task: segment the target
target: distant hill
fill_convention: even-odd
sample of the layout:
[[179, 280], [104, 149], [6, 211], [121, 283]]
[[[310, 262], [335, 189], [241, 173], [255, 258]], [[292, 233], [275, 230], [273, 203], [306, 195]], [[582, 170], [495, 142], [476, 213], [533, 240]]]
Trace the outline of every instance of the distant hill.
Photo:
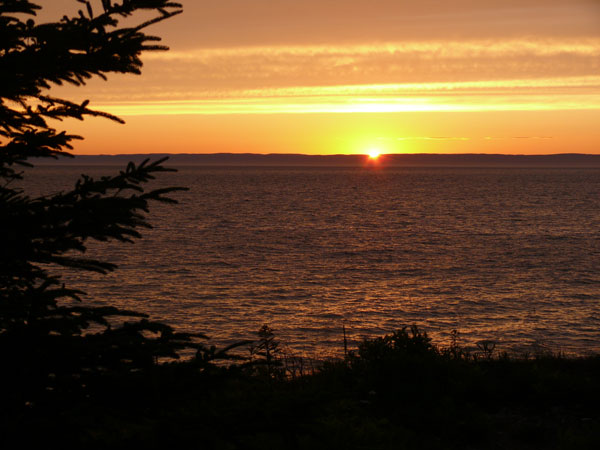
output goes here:
[[[369, 164], [366, 155], [314, 155], [292, 154], [252, 154], [216, 153], [214, 154], [137, 154], [115, 155], [80, 155], [73, 158], [62, 158], [54, 161], [40, 160], [38, 164], [43, 165], [123, 165], [130, 161], [139, 162], [147, 158], [155, 159], [169, 155], [171, 165], [230, 166], [325, 166], [359, 167]], [[563, 154], [541, 155], [470, 154], [397, 154], [381, 155], [376, 164], [383, 166], [430, 167], [600, 167], [600, 155], [567, 153]]]

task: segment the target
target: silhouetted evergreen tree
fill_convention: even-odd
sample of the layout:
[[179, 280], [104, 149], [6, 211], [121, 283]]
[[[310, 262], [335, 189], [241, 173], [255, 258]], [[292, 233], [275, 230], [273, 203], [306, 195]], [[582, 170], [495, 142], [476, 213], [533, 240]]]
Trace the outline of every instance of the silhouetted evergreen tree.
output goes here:
[[[82, 389], [89, 379], [100, 374], [137, 370], [152, 366], [159, 357], [176, 357], [179, 350], [190, 347], [203, 348], [196, 339], [203, 336], [176, 333], [167, 325], [147, 320], [143, 314], [112, 307], [91, 307], [81, 302], [82, 292], [66, 287], [56, 273], [57, 266], [78, 270], [106, 273], [115, 269], [114, 264], [84, 257], [87, 240], [130, 242], [139, 236], [139, 228], [150, 227], [144, 216], [151, 201], [175, 203], [168, 195], [181, 188], [169, 188], [145, 191], [143, 185], [159, 173], [173, 170], [162, 166], [164, 159], [135, 165], [131, 163], [117, 175], [98, 179], [83, 175], [71, 191], [35, 198], [29, 197], [17, 183], [24, 175], [22, 168], [31, 166], [31, 158], [69, 157], [73, 141], [81, 138], [53, 128], [57, 120], [100, 116], [120, 122], [117, 117], [90, 109], [87, 101], [79, 104], [48, 94], [52, 85], [67, 83], [79, 86], [94, 76], [104, 78], [112, 72], [139, 74], [142, 63], [139, 57], [143, 51], [166, 50], [157, 37], [145, 35], [144, 28], [180, 13], [181, 4], [165, 0], [101, 0], [99, 11], [94, 11], [89, 1], [81, 1], [82, 9], [76, 17], [64, 17], [57, 23], [36, 23], [32, 17], [40, 7], [28, 0], [0, 0], [0, 330], [1, 392], [22, 403], [48, 391]], [[119, 21], [143, 11], [156, 14], [154, 18], [134, 26], [122, 26]]]
[[274, 330], [267, 324], [263, 324], [257, 332], [258, 340], [249, 347], [251, 355], [251, 359], [254, 363], [258, 374], [266, 375], [269, 378], [284, 376], [284, 370], [279, 369], [282, 364], [278, 357], [281, 352], [279, 347], [279, 343], [275, 338]]

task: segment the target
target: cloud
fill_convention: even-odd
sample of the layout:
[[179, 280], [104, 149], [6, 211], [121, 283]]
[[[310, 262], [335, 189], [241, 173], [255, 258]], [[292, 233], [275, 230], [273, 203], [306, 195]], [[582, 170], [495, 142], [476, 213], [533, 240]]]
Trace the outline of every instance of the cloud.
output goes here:
[[528, 39], [388, 42], [379, 44], [264, 46], [204, 49], [148, 54], [143, 77], [122, 79], [108, 87], [98, 82], [90, 83], [87, 91], [64, 87], [66, 96], [79, 100], [93, 98], [106, 110], [119, 115], [206, 114], [348, 113], [357, 112], [481, 111], [584, 110], [600, 109], [600, 38]]
[[246, 57], [261, 57], [317, 56], [321, 55], [338, 56], [361, 56], [374, 54], [395, 55], [417, 53], [429, 59], [440, 57], [457, 58], [480, 56], [496, 57], [506, 55], [537, 55], [576, 54], [584, 56], [595, 56], [600, 52], [600, 38], [560, 40], [554, 39], [531, 39], [487, 40], [384, 42], [368, 44], [338, 45], [305, 45], [287, 46], [283, 45], [212, 48], [206, 49], [201, 48], [184, 51], [173, 51], [147, 54], [146, 60], [158, 59], [163, 60], [197, 60], [204, 61], [214, 59], [224, 59]]
[[329, 89], [326, 95], [352, 95], [356, 94], [385, 95], [436, 91], [441, 94], [447, 91], [483, 92], [487, 90], [538, 93], [543, 88], [547, 94], [569, 93], [576, 90], [594, 95], [598, 92], [600, 67], [600, 38], [572, 40], [538, 40], [415, 42], [359, 45], [279, 46], [206, 49], [148, 54], [143, 77], [121, 77], [107, 85], [97, 80], [90, 83], [87, 91], [65, 87], [57, 90], [104, 101], [130, 100], [207, 100], [232, 97], [322, 95]]
[[513, 136], [512, 139], [551, 139], [554, 137], [548, 136]]
[[105, 103], [93, 106], [99, 109], [121, 116], [136, 115], [183, 115], [187, 114], [204, 115], [235, 114], [303, 114], [326, 113], [384, 113], [407, 112], [436, 112], [532, 111], [581, 110], [600, 110], [600, 92], [595, 95], [583, 94], [563, 94], [559, 96], [541, 93], [537, 95], [474, 94], [468, 95], [438, 95], [432, 93], [428, 96], [358, 96], [354, 95], [290, 96], [277, 97], [272, 96], [237, 98], [182, 100], [125, 102]]
[[218, 48], [254, 45], [288, 45], [327, 44], [397, 41], [471, 39], [485, 38], [499, 40], [514, 37], [578, 37], [599, 35], [600, 3], [596, 0], [459, 0], [448, 1], [432, 0], [325, 0], [282, 1], [262, 0], [224, 0], [209, 2], [184, 0], [184, 15], [164, 25], [168, 44], [175, 48], [211, 47]]
[[529, 78], [544, 78], [550, 76], [580, 76], [600, 73], [600, 38], [579, 40], [561, 40], [453, 41], [389, 43], [354, 45], [289, 46], [267, 46], [192, 50], [148, 55], [147, 74], [157, 80], [168, 78], [184, 84], [208, 86], [217, 89], [253, 87], [417, 82]]
[[458, 136], [403, 136], [399, 137], [378, 137], [377, 139], [381, 141], [468, 141], [481, 139], [486, 140], [497, 140], [520, 139], [533, 139], [537, 140], [553, 139], [553, 136], [532, 136], [496, 137], [486, 136], [481, 138]]
[[521, 140], [525, 139], [542, 140], [554, 139], [554, 137], [552, 136], [513, 136], [509, 137], [505, 136], [501, 137], [486, 136], [482, 139], [487, 140], [501, 140], [516, 139]]
[[418, 140], [426, 141], [430, 140], [435, 141], [467, 141], [472, 139], [468, 137], [463, 137], [441, 136], [413, 136], [411, 137], [398, 137], [394, 139], [397, 141], [420, 141]]
[[190, 114], [318, 113], [453, 111], [508, 111], [600, 109], [600, 75], [595, 76], [446, 82], [373, 84], [357, 85], [283, 87], [257, 89], [203, 90], [164, 90], [153, 92], [130, 91], [126, 96], [122, 91], [115, 94], [97, 92], [95, 96], [98, 108], [122, 115]]

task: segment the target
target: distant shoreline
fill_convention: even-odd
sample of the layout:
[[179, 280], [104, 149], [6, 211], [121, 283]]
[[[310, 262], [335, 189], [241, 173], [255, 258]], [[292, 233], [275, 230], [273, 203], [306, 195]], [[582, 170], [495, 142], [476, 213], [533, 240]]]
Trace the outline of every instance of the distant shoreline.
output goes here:
[[600, 155], [572, 153], [541, 155], [477, 154], [382, 154], [376, 162], [371, 161], [364, 155], [326, 155], [227, 153], [201, 154], [129, 154], [107, 155], [78, 155], [73, 158], [60, 158], [56, 160], [34, 160], [35, 165], [122, 165], [132, 161], [138, 163], [147, 158], [154, 160], [168, 156], [170, 165], [233, 166], [297, 166], [330, 167], [359, 167], [368, 166], [391, 167], [520, 167], [586, 168], [600, 168]]

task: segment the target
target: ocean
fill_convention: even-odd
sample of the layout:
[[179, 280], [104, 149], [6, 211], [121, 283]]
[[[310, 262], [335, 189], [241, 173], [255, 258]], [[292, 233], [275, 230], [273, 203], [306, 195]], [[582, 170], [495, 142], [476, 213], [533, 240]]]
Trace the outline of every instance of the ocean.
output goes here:
[[[218, 167], [184, 166], [176, 173], [163, 174], [152, 186], [186, 186], [190, 191], [173, 194], [179, 205], [153, 204], [149, 216], [153, 229], [143, 231], [143, 238], [132, 245], [90, 242], [89, 255], [118, 264], [119, 269], [109, 275], [66, 273], [66, 282], [87, 292], [86, 303], [110, 304], [144, 312], [183, 331], [206, 333], [217, 346], [253, 337], [262, 324], [270, 324], [281, 346], [294, 355], [314, 357], [343, 356], [343, 326], [352, 349], [365, 337], [376, 337], [415, 323], [428, 332], [437, 345], [449, 345], [454, 331], [458, 344], [476, 350], [478, 341], [493, 340], [498, 351], [532, 354], [548, 351], [577, 355], [600, 352], [600, 169], [333, 167]], [[47, 193], [71, 187], [80, 173], [96, 176], [116, 173], [120, 167], [43, 166], [30, 171], [25, 186], [33, 194]]]

